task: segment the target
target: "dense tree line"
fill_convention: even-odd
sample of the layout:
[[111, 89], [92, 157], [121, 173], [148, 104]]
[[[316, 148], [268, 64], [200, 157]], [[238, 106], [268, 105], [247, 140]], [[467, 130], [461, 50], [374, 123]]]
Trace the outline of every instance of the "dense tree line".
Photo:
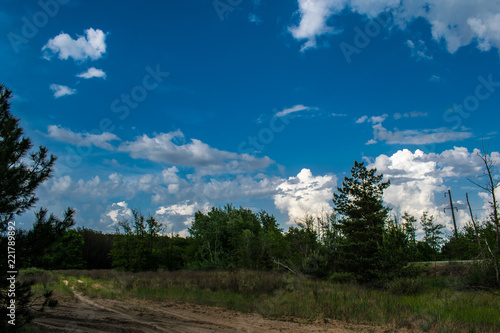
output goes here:
[[[196, 212], [187, 238], [165, 234], [161, 224], [152, 216], [145, 217], [139, 210], [133, 210], [132, 219], [120, 221], [116, 234], [108, 234], [86, 228], [70, 229], [74, 224], [71, 210], [67, 211], [62, 221], [43, 210], [36, 214], [36, 221], [32, 229], [25, 234], [26, 244], [39, 243], [39, 247], [27, 246], [24, 250], [25, 265], [48, 269], [61, 268], [82, 268], [93, 269], [112, 268], [133, 271], [143, 271], [191, 269], [287, 269], [299, 274], [307, 274], [325, 278], [339, 273], [348, 274], [355, 280], [362, 282], [384, 281], [407, 274], [405, 268], [409, 262], [462, 259], [479, 259], [484, 252], [482, 245], [483, 239], [495, 245], [496, 237], [495, 224], [487, 222], [479, 225], [477, 230], [470, 224], [462, 228], [458, 233], [448, 237], [443, 231], [444, 226], [436, 223], [434, 217], [425, 212], [418, 219], [406, 213], [400, 219], [390, 215], [390, 210], [383, 205], [382, 196], [389, 183], [382, 181], [383, 176], [376, 173], [375, 169], [368, 170], [364, 164], [355, 162], [350, 177], [346, 177], [333, 196], [334, 212], [320, 217], [306, 216], [286, 231], [281, 228], [274, 216], [264, 211], [256, 212], [229, 204], [223, 207], [213, 207], [208, 213]], [[419, 225], [424, 234], [417, 240]], [[65, 253], [64, 258], [59, 255], [61, 251]], [[41, 241], [33, 241], [37, 236]]]
[[[383, 176], [376, 173], [375, 169], [368, 170], [364, 164], [356, 161], [349, 177], [345, 177], [341, 187], [333, 194], [334, 212], [320, 217], [305, 216], [286, 231], [281, 228], [274, 216], [264, 211], [256, 212], [229, 204], [223, 207], [213, 207], [208, 213], [196, 212], [187, 238], [165, 234], [162, 225], [152, 216], [145, 217], [139, 210], [133, 210], [132, 219], [120, 221], [116, 233], [111, 234], [86, 228], [74, 229], [74, 210], [68, 209], [61, 220], [43, 209], [36, 213], [33, 228], [17, 234], [22, 267], [36, 267], [46, 269], [84, 268], [89, 269], [119, 269], [133, 271], [143, 271], [191, 269], [256, 269], [260, 270], [287, 269], [299, 274], [307, 274], [325, 278], [337, 273], [349, 274], [353, 279], [362, 282], [384, 281], [406, 274], [404, 269], [409, 262], [464, 259], [480, 259], [485, 253], [484, 242], [494, 245], [496, 241], [496, 224], [487, 221], [475, 227], [470, 223], [451, 236], [445, 235], [443, 226], [425, 211], [419, 219], [406, 213], [400, 218], [390, 215], [390, 210], [383, 205], [382, 196], [390, 182], [382, 182]], [[419, 225], [423, 233], [421, 239], [417, 240]]]

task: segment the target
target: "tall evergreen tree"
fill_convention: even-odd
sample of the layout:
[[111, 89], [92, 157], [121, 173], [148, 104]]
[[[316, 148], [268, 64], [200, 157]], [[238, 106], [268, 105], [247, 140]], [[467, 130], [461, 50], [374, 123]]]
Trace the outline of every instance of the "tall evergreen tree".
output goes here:
[[434, 220], [434, 216], [428, 216], [428, 212], [426, 210], [421, 217], [420, 222], [425, 233], [423, 240], [425, 242], [437, 253], [440, 251], [441, 246], [444, 242], [444, 236], [442, 231], [445, 227], [444, 225], [436, 223]]
[[[23, 130], [19, 125], [19, 119], [13, 116], [10, 111], [10, 104], [9, 100], [12, 96], [12, 92], [2, 84], [0, 84], [0, 237], [0, 246], [4, 252], [7, 248], [7, 231], [9, 222], [13, 222], [14, 217], [24, 212], [35, 204], [37, 199], [35, 195], [36, 188], [44, 181], [49, 178], [53, 170], [53, 165], [56, 159], [52, 154], [49, 158], [47, 148], [41, 147], [35, 152], [30, 152], [32, 147], [31, 140], [23, 135]], [[7, 296], [6, 289], [8, 285], [5, 275], [7, 271], [7, 260], [1, 260], [0, 267], [1, 272], [0, 281], [0, 317], [0, 326], [3, 332], [13, 328], [18, 329], [25, 323], [32, 319], [32, 315], [28, 307], [32, 295], [30, 283], [16, 283], [16, 302], [17, 314], [15, 327], [7, 323], [9, 310], [7, 308]], [[13, 237], [11, 233], [17, 234], [15, 230], [9, 230], [9, 236]]]
[[23, 135], [23, 130], [19, 125], [19, 119], [13, 116], [10, 112], [10, 104], [9, 100], [12, 95], [11, 91], [0, 83], [0, 194], [0, 231], [4, 233], [8, 222], [34, 205], [37, 200], [35, 193], [37, 187], [43, 182], [49, 178], [53, 170], [53, 166], [56, 159], [53, 155], [48, 156], [48, 150], [44, 147], [40, 146], [37, 152], [30, 152], [32, 147], [31, 140]]
[[[61, 256], [58, 252], [58, 245], [63, 239], [68, 230], [75, 225], [74, 215], [76, 210], [69, 208], [64, 212], [64, 217], [62, 220], [58, 218], [53, 214], [47, 217], [48, 209], [41, 208], [35, 215], [36, 219], [32, 229], [28, 231], [26, 238], [28, 253], [27, 252], [28, 267], [34, 267], [46, 269], [62, 268], [57, 266], [57, 260], [54, 258]], [[70, 240], [67, 238], [66, 243]]]
[[384, 207], [382, 199], [383, 191], [390, 185], [390, 181], [382, 182], [383, 175], [376, 175], [376, 169], [367, 170], [363, 162], [355, 162], [351, 172], [352, 177], [345, 177], [341, 187], [337, 188], [338, 192], [334, 194], [333, 202], [335, 211], [339, 214], [340, 229], [344, 237], [341, 249], [341, 266], [343, 270], [355, 274], [360, 281], [365, 282], [377, 278], [381, 262], [379, 251], [383, 243], [384, 227], [388, 217], [389, 209]]

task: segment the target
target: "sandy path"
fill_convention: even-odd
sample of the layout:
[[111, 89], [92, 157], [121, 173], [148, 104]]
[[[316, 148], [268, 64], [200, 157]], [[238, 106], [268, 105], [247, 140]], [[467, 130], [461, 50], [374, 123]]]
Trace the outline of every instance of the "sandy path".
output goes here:
[[[52, 332], [170, 332], [174, 333], [187, 332], [199, 333], [210, 332], [256, 332], [290, 332], [294, 333], [305, 332], [333, 332], [337, 333], [352, 332], [390, 332], [389, 328], [356, 325], [330, 320], [323, 321], [319, 320], [312, 324], [287, 321], [270, 320], [256, 314], [244, 314], [215, 307], [203, 306], [181, 303], [162, 302], [139, 299], [133, 299], [126, 301], [107, 299], [92, 299], [74, 290], [76, 299], [67, 298], [59, 299], [59, 305], [53, 309], [49, 309], [37, 316], [34, 323]], [[398, 332], [405, 331], [398, 328]]]

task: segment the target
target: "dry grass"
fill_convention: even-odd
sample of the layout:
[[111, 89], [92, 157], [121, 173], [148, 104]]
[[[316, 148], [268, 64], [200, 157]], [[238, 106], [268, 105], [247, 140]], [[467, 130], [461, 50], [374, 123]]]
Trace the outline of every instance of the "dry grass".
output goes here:
[[[57, 271], [86, 294], [95, 297], [118, 297], [122, 299], [138, 297], [163, 301], [179, 301], [218, 306], [245, 312], [256, 312], [268, 317], [284, 319], [294, 317], [312, 320], [328, 318], [354, 323], [377, 325], [386, 325], [396, 329], [405, 327], [427, 332], [500, 332], [500, 298], [486, 293], [470, 291], [461, 291], [454, 288], [453, 279], [445, 276], [437, 277], [428, 277], [418, 282], [418, 289], [411, 280], [412, 293], [392, 292], [388, 290], [373, 289], [351, 283], [334, 283], [327, 281], [305, 279], [278, 272], [242, 271], [190, 271], [127, 273], [128, 272], [106, 271]], [[403, 288], [409, 281], [401, 281], [399, 288]], [[79, 278], [84, 283], [76, 283]]]

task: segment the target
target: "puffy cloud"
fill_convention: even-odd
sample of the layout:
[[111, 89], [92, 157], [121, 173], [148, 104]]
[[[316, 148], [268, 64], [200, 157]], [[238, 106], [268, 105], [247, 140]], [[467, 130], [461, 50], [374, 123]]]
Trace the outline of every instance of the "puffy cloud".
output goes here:
[[55, 178], [52, 185], [50, 189], [51, 192], [56, 193], [64, 193], [68, 191], [73, 183], [71, 177], [68, 175], [66, 175], [60, 178]]
[[76, 93], [76, 89], [73, 89], [63, 85], [56, 84], [52, 84], [51, 83], [50, 88], [53, 92], [55, 98], [59, 98], [63, 96], [70, 95], [72, 95]]
[[[384, 178], [391, 180], [391, 185], [384, 193], [384, 202], [393, 208], [394, 212], [401, 215], [406, 212], [418, 217], [425, 211], [434, 216], [438, 222], [446, 225], [450, 231], [454, 229], [449, 212], [444, 212], [444, 208], [448, 206], [448, 200], [441, 197], [449, 188], [444, 182], [451, 180], [464, 179], [472, 175], [482, 174], [483, 165], [477, 154], [477, 149], [470, 152], [464, 147], [455, 147], [439, 154], [435, 153], [427, 154], [418, 149], [412, 153], [409, 149], [400, 150], [390, 156], [384, 155], [378, 156], [372, 164], [368, 165], [369, 168], [377, 168], [378, 172], [384, 174]], [[466, 210], [460, 210], [456, 215], [458, 227], [462, 226], [470, 220]], [[493, 157], [499, 153], [493, 153]], [[437, 195], [443, 199], [438, 199]]]
[[348, 2], [347, 0], [298, 0], [299, 8], [298, 13], [300, 17], [300, 21], [298, 26], [293, 26], [288, 28], [293, 37], [298, 40], [306, 40], [302, 46], [300, 51], [304, 51], [310, 48], [315, 48], [317, 45], [316, 39], [320, 36], [338, 32], [332, 27], [327, 25], [327, 21], [330, 16], [339, 12], [345, 7]]
[[333, 175], [313, 176], [309, 169], [302, 169], [296, 177], [291, 177], [287, 180], [283, 181], [277, 188], [278, 192], [274, 197], [274, 205], [283, 213], [287, 213], [289, 217], [288, 223], [291, 224], [304, 217], [304, 214], [315, 216], [321, 216], [323, 212], [332, 210], [332, 206], [331, 202], [333, 197], [333, 191], [337, 181], [337, 177]]
[[77, 77], [88, 79], [93, 78], [101, 78], [105, 79], [106, 78], [106, 74], [103, 70], [99, 69], [94, 68], [96, 67], [91, 67], [85, 72], [83, 72], [77, 75]]
[[50, 60], [53, 56], [57, 54], [59, 59], [67, 60], [69, 57], [76, 61], [83, 61], [88, 59], [95, 60], [101, 58], [106, 52], [106, 42], [105, 44], [106, 35], [102, 30], [90, 28], [85, 30], [85, 36], [79, 36], [76, 40], [72, 39], [70, 35], [62, 33], [49, 40], [46, 45], [43, 46], [42, 51], [44, 51], [44, 55], [45, 59]]
[[63, 128], [60, 126], [52, 125], [48, 125], [48, 136], [57, 140], [75, 145], [87, 147], [92, 146], [92, 145], [103, 149], [110, 150], [116, 149], [108, 142], [113, 141], [117, 141], [121, 140], [113, 133], [105, 132], [101, 134], [79, 133], [73, 132], [72, 130]]
[[363, 115], [363, 116], [357, 119], [356, 119], [355, 123], [360, 124], [366, 122], [368, 120], [368, 116], [367, 115]]
[[50, 198], [49, 202], [69, 200], [72, 202], [81, 202], [88, 201], [105, 202], [108, 200], [115, 200], [119, 198], [127, 201], [133, 198], [140, 193], [152, 193], [157, 190], [160, 181], [149, 174], [129, 176], [125, 177], [121, 174], [113, 173], [106, 177], [95, 176], [88, 179], [83, 179], [73, 180], [70, 175], [66, 175], [59, 177], [54, 177], [42, 185], [42, 191], [44, 197]]
[[192, 202], [188, 200], [167, 206], [161, 206], [156, 210], [156, 214], [163, 223], [172, 229], [173, 232], [181, 232], [185, 230], [187, 233], [187, 228], [185, 227], [190, 227], [194, 220], [194, 216], [197, 211], [201, 211], [203, 213], [207, 213], [211, 208], [209, 204], [207, 203]]
[[123, 201], [121, 202], [113, 203], [112, 205], [108, 206], [105, 213], [101, 215], [100, 223], [104, 224], [108, 228], [117, 226], [120, 221], [129, 220], [132, 216], [132, 210], [128, 206], [127, 202]]
[[[445, 41], [448, 52], [454, 53], [461, 47], [474, 43], [480, 51], [488, 51], [493, 47], [500, 48], [500, 7], [495, 1], [487, 0], [468, 1], [456, 0], [417, 0], [411, 1], [389, 0], [298, 0], [299, 12], [301, 19], [299, 26], [288, 28], [296, 40], [307, 39], [302, 49], [316, 47], [316, 37], [333, 32], [334, 28], [326, 24], [331, 16], [338, 15], [345, 9], [364, 15], [370, 18], [374, 18], [381, 13], [389, 11], [393, 14], [394, 24], [401, 29], [407, 29], [408, 24], [419, 18], [425, 19], [431, 26], [432, 38], [437, 42]], [[416, 56], [429, 56], [421, 49], [421, 55], [417, 51]]]
[[273, 161], [267, 157], [260, 158], [247, 154], [239, 154], [220, 150], [213, 148], [199, 140], [193, 139], [188, 143], [176, 143], [184, 140], [184, 134], [179, 130], [173, 132], [156, 134], [153, 138], [146, 135], [137, 137], [135, 141], [122, 143], [119, 148], [120, 151], [129, 153], [132, 158], [139, 159], [147, 159], [152, 161], [197, 168], [197, 171], [202, 174], [239, 173], [263, 169], [269, 166]]
[[232, 179], [216, 179], [212, 178], [206, 182], [201, 182], [197, 181], [194, 185], [194, 192], [195, 198], [208, 200], [214, 202], [221, 202], [239, 200], [250, 198], [268, 198], [277, 193], [277, 187], [283, 182], [282, 178], [259, 175], [254, 177], [247, 175], [239, 175]]
[[[490, 214], [493, 212], [492, 205], [492, 197], [491, 193], [487, 192], [479, 192], [478, 195], [480, 197], [482, 201], [482, 205], [481, 212], [477, 217], [482, 221], [488, 221], [490, 220], [492, 215]], [[498, 186], [495, 190], [495, 196], [497, 200], [497, 203], [500, 197], [500, 186]]]

